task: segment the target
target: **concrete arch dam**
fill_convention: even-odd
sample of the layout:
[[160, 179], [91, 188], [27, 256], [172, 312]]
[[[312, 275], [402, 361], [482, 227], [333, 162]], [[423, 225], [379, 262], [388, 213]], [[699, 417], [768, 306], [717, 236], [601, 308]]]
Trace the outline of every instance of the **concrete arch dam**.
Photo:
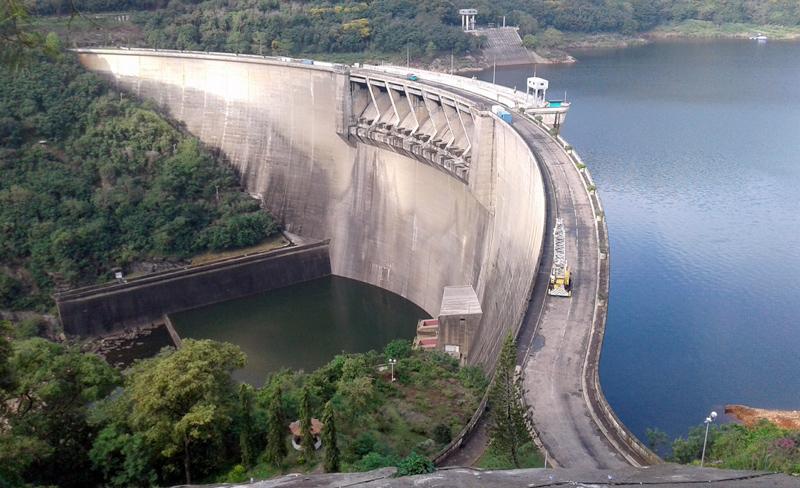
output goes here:
[[438, 315], [445, 286], [472, 285], [484, 313], [470, 343], [468, 362], [491, 368], [504, 336], [518, 327], [527, 307], [545, 233], [545, 198], [542, 177], [534, 156], [520, 136], [483, 106], [456, 94], [398, 77], [372, 75], [367, 71], [336, 65], [245, 56], [136, 50], [85, 50], [78, 51], [80, 62], [89, 69], [112, 77], [121, 87], [158, 104], [207, 145], [221, 149], [238, 172], [248, 192], [260, 195], [266, 206], [292, 233], [317, 239], [330, 239], [332, 273], [383, 287], [414, 302], [434, 317]]
[[[605, 318], [604, 300], [598, 298], [607, 292], [607, 241], [599, 203], [562, 146], [529, 119], [520, 117], [508, 125], [490, 111], [491, 104], [500, 102], [513, 107], [516, 92], [482, 82], [429, 72], [420, 81], [396, 67], [353, 67], [285, 58], [143, 50], [79, 49], [79, 59], [88, 69], [107, 75], [126, 90], [156, 102], [206, 144], [221, 149], [238, 172], [248, 192], [258, 195], [290, 232], [317, 239], [329, 239], [332, 273], [379, 286], [409, 299], [434, 316], [439, 316], [445, 286], [471, 286], [482, 314], [477, 325], [461, 337], [466, 362], [493, 369], [503, 338], [510, 332], [519, 332], [527, 402], [532, 407], [534, 426], [549, 454], [562, 466], [609, 467], [646, 464], [648, 453], [617, 419], [600, 392], [597, 368]], [[549, 228], [555, 215], [565, 219], [569, 262], [576, 264], [579, 287], [572, 299], [550, 300], [546, 293], [551, 257]]]

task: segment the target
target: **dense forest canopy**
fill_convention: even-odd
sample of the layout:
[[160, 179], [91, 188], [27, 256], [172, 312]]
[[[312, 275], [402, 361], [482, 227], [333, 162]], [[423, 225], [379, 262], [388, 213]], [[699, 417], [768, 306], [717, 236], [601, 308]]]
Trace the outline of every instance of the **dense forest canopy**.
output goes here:
[[616, 32], [630, 35], [652, 29], [658, 25], [694, 19], [722, 23], [779, 24], [789, 26], [800, 25], [800, 3], [795, 0], [471, 0], [465, 1], [423, 0], [324, 1], [232, 0], [33, 0], [33, 9], [40, 14], [65, 14], [73, 12], [139, 11], [134, 19], [144, 30], [147, 44], [151, 47], [280, 55], [287, 54], [347, 53], [367, 51], [378, 53], [398, 53], [410, 49], [415, 56], [444, 52], [459, 55], [479, 47], [481, 39], [460, 31], [459, 8], [478, 8], [478, 24], [501, 23], [504, 15], [508, 25], [519, 26], [521, 35], [534, 35], [547, 28], [580, 33]]
[[[472, 416], [487, 381], [478, 368], [460, 368], [456, 360], [441, 352], [413, 351], [409, 341], [392, 341], [383, 352], [338, 355], [326, 365], [310, 373], [283, 370], [268, 376], [262, 388], [236, 384], [229, 373], [245, 364], [246, 357], [234, 344], [186, 339], [179, 350], [166, 348], [154, 358], [140, 361], [121, 374], [95, 355], [37, 337], [27, 338], [0, 319], [0, 440], [0, 486], [126, 487], [139, 486], [170, 486], [183, 482], [243, 482], [252, 476], [264, 478], [283, 472], [314, 471], [334, 444], [340, 448], [340, 461], [330, 471], [364, 471], [387, 466], [422, 465], [427, 472], [433, 465], [427, 458], [445, 446]], [[321, 450], [306, 455], [289, 448], [289, 422], [305, 417], [324, 418], [328, 427], [337, 427]], [[397, 359], [395, 381], [380, 367], [389, 357]]]
[[45, 309], [50, 302], [48, 295], [56, 285], [71, 286], [111, 277], [111, 270], [144, 259], [184, 258], [199, 252], [257, 244], [276, 229], [271, 217], [260, 208], [260, 203], [241, 191], [233, 171], [152, 109], [111, 89], [94, 75], [84, 71], [76, 62], [67, 57], [57, 61], [33, 60], [18, 69], [0, 68], [0, 193], [0, 309]]

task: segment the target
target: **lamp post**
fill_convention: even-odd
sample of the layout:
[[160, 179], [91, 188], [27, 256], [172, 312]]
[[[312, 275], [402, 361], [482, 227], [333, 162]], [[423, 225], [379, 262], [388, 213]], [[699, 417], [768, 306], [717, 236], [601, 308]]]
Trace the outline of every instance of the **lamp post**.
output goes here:
[[702, 452], [701, 457], [701, 467], [703, 467], [707, 441], [709, 428], [710, 424], [716, 419], [717, 415], [716, 411], [712, 411], [708, 417], [706, 418], [704, 422], [706, 426], [705, 434]]
[[394, 371], [394, 367], [397, 362], [397, 360], [391, 358], [387, 360], [390, 365], [391, 371], [391, 382], [395, 382]]

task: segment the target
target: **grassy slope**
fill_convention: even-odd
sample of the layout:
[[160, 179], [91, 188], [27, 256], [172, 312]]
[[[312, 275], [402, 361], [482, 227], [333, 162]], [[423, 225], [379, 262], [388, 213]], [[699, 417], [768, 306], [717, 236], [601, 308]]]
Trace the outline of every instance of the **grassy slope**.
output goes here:
[[[516, 468], [511, 461], [508, 456], [495, 450], [490, 446], [479, 459], [476, 464], [476, 467], [484, 469], [514, 469]], [[523, 446], [519, 455], [520, 460], [520, 464], [519, 468], [539, 468], [544, 466], [544, 456], [533, 444], [529, 443]]]

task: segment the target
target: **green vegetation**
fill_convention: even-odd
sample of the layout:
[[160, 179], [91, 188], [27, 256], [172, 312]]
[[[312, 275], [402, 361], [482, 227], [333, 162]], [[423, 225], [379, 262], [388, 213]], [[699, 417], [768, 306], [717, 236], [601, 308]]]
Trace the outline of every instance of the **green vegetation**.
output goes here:
[[167, 482], [184, 477], [186, 484], [191, 484], [193, 479], [202, 479], [222, 467], [227, 459], [235, 459], [236, 438], [231, 427], [235, 418], [242, 414], [237, 401], [237, 390], [230, 376], [232, 371], [245, 365], [245, 355], [235, 346], [225, 343], [185, 340], [180, 350], [166, 352], [152, 359], [138, 362], [127, 376], [122, 394], [108, 399], [96, 412], [97, 424], [102, 428], [90, 454], [94, 465], [104, 470], [109, 481], [116, 486], [140, 485], [157, 480]]
[[304, 386], [301, 391], [300, 416], [300, 428], [302, 433], [301, 444], [300, 442], [302, 456], [299, 462], [302, 464], [313, 463], [315, 456], [315, 440], [312, 431], [312, 415], [310, 401], [310, 392], [308, 386]]
[[430, 473], [434, 471], [435, 467], [432, 461], [426, 457], [414, 452], [413, 452], [398, 463], [396, 475], [397, 477], [424, 474]]
[[709, 21], [690, 19], [676, 23], [671, 23], [658, 26], [652, 33], [659, 37], [680, 37], [703, 38], [732, 37], [749, 37], [757, 33], [765, 34], [771, 39], [794, 39], [800, 37], [800, 26], [796, 25], [757, 24], [753, 23], [729, 23], [719, 24]]
[[239, 189], [237, 176], [226, 164], [157, 113], [150, 104], [142, 104], [114, 90], [66, 56], [53, 62], [35, 59], [15, 70], [0, 67], [0, 194], [0, 308], [46, 310], [51, 304], [49, 296], [56, 286], [72, 286], [110, 279], [113, 267], [125, 267], [140, 260], [185, 259], [196, 253], [255, 245], [277, 230], [275, 223], [257, 202]]
[[38, 31], [28, 28], [31, 20], [26, 3], [21, 0], [3, 0], [0, 4], [0, 66], [17, 66], [35, 53], [42, 53], [52, 56], [57, 55], [61, 48], [59, 38], [53, 34], [45, 35]]
[[171, 2], [167, 8], [138, 16], [135, 21], [143, 30], [147, 45], [164, 48], [234, 52], [270, 55], [307, 55], [319, 53], [349, 53], [366, 51], [372, 53], [405, 53], [407, 48], [414, 57], [431, 56], [440, 51], [452, 52], [458, 55], [477, 48], [481, 42], [480, 38], [462, 33], [458, 25], [457, 13], [452, 4], [442, 1], [402, 1], [381, 0], [370, 2], [310, 2], [302, 4], [290, 4], [285, 2], [252, 0], [242, 1], [225, 0], [196, 3]]
[[[548, 51], [576, 42], [584, 44], [594, 38], [574, 38], [573, 34], [617, 34], [631, 36], [655, 30], [661, 35], [713, 35], [732, 30], [763, 31], [778, 38], [796, 34], [800, 21], [800, 6], [793, 0], [750, 1], [744, 0], [481, 0], [462, 2], [420, 0], [324, 1], [283, 2], [275, 0], [78, 0], [66, 3], [60, 0], [36, 0], [32, 4], [36, 13], [43, 15], [68, 15], [75, 12], [134, 11], [133, 24], [123, 23], [116, 27], [105, 18], [69, 21], [73, 29], [87, 33], [82, 43], [133, 43], [148, 47], [231, 52], [271, 55], [298, 55], [359, 62], [365, 55], [372, 59], [401, 58], [409, 50], [412, 58], [429, 60], [439, 55], [460, 55], [477, 49], [482, 42], [480, 37], [462, 33], [457, 8], [477, 7], [479, 25], [498, 23], [505, 15], [508, 25], [518, 26], [527, 47]], [[61, 23], [44, 20], [39, 23], [43, 32], [65, 32]]]
[[519, 468], [523, 467], [521, 453], [523, 446], [532, 445], [532, 439], [527, 426], [527, 411], [523, 401], [521, 376], [517, 375], [515, 371], [516, 363], [516, 346], [513, 335], [509, 334], [504, 343], [497, 366], [489, 394], [490, 418], [490, 449], [495, 453], [495, 457], [505, 457], [513, 467]]
[[265, 460], [267, 464], [274, 466], [278, 466], [282, 465], [283, 461], [288, 454], [286, 443], [284, 425], [286, 425], [286, 420], [283, 410], [283, 393], [279, 384], [274, 386], [267, 396], [267, 400], [268, 404], [266, 416], [267, 420], [267, 431], [266, 435], [267, 443], [267, 449], [265, 453]]
[[335, 424], [335, 417], [333, 405], [329, 400], [325, 405], [322, 421], [323, 425], [323, 430], [322, 441], [325, 446], [325, 451], [324, 468], [326, 472], [338, 472], [340, 469], [340, 452], [338, 446], [337, 434]]
[[[410, 350], [405, 343], [393, 342], [387, 350], [408, 352], [399, 358], [395, 383], [384, 369], [387, 353], [341, 355], [313, 373], [284, 371], [271, 375], [262, 389], [235, 384], [229, 373], [245, 364], [245, 355], [232, 344], [187, 339], [180, 350], [165, 349], [154, 358], [140, 361], [121, 375], [95, 355], [39, 338], [11, 340], [11, 324], [0, 321], [0, 416], [5, 422], [0, 434], [0, 486], [55, 485], [68, 487], [172, 485], [182, 483], [240, 482], [251, 477], [262, 478], [288, 471], [354, 471], [396, 465], [400, 476], [432, 471], [431, 457], [447, 443], [434, 431], [461, 429], [471, 416], [486, 383], [474, 369], [462, 370], [449, 355]], [[287, 450], [290, 420], [300, 419], [306, 433], [313, 417], [323, 419], [323, 448], [320, 452]]]
[[[705, 465], [722, 468], [773, 471], [795, 474], [800, 474], [800, 431], [785, 430], [765, 420], [751, 427], [736, 424], [712, 425], [709, 431]], [[701, 425], [690, 430], [686, 438], [676, 439], [672, 445], [672, 455], [670, 460], [686, 464], [699, 464], [705, 431], [705, 427]]]
[[[476, 467], [483, 469], [515, 469], [517, 468], [509, 458], [506, 453], [501, 452], [493, 446], [489, 446], [476, 463]], [[541, 453], [532, 442], [521, 445], [518, 451], [518, 456], [519, 468], [540, 468], [544, 466], [544, 459]]]
[[88, 454], [96, 431], [89, 422], [90, 405], [108, 395], [120, 382], [119, 374], [98, 357], [80, 353], [76, 348], [57, 344], [38, 337], [9, 343], [11, 328], [9, 322], [0, 322], [0, 415], [4, 425], [0, 435], [0, 486], [21, 486], [23, 481], [37, 485], [88, 486], [95, 484], [97, 480]]

